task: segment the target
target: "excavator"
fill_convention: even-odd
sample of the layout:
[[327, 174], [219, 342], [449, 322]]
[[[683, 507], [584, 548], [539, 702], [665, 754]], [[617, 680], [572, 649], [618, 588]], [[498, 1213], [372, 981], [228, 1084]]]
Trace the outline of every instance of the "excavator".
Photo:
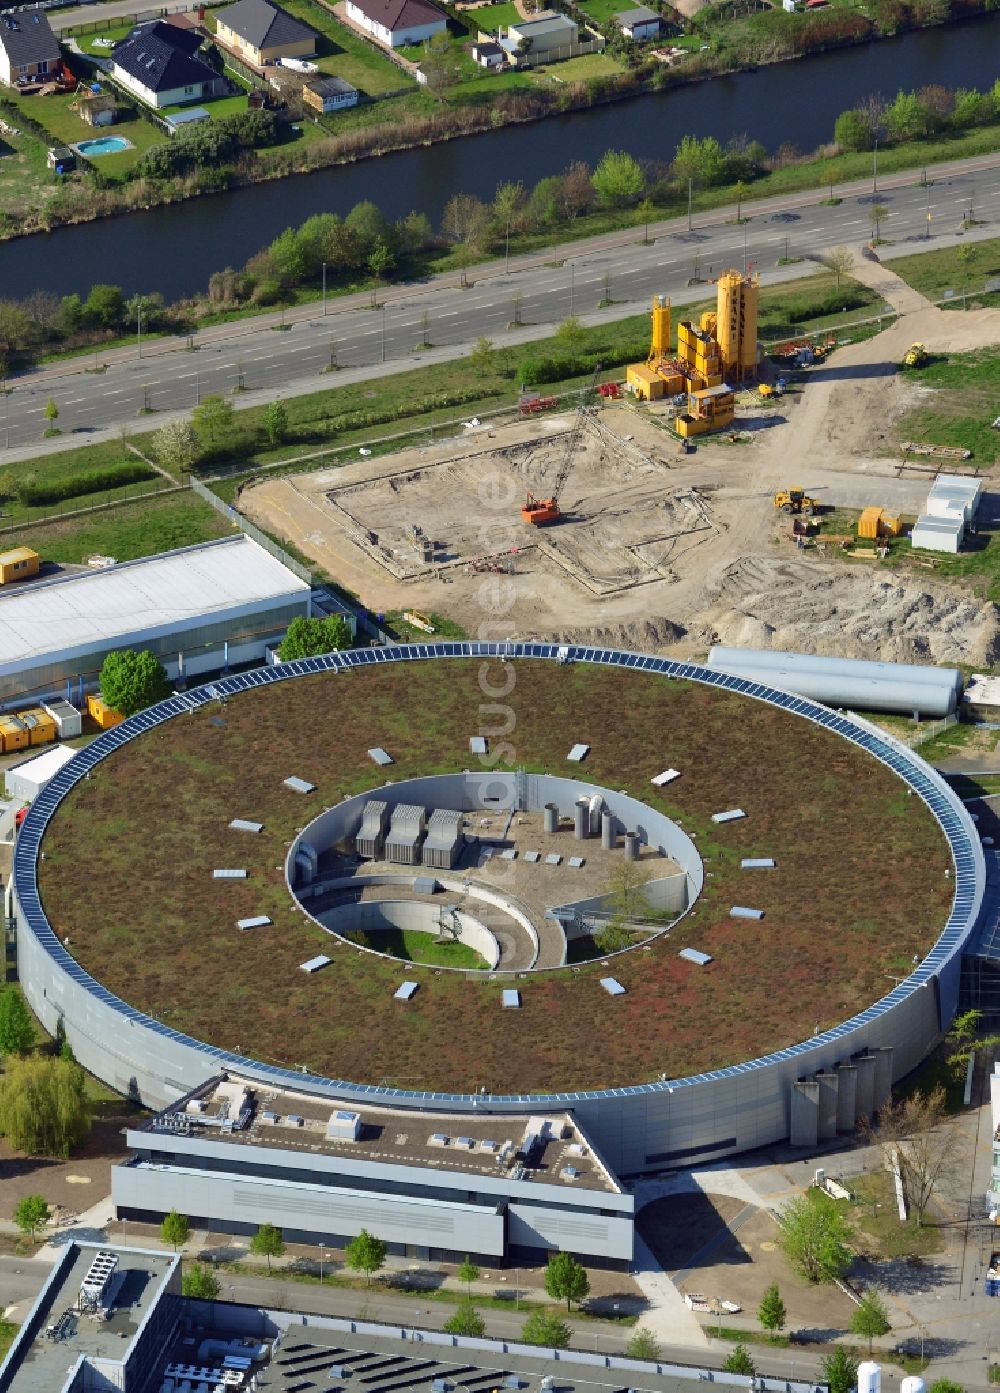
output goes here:
[[544, 526], [558, 521], [564, 516], [559, 505], [559, 495], [569, 473], [582, 431], [588, 404], [594, 393], [601, 366], [599, 362], [595, 367], [589, 387], [581, 395], [575, 421], [567, 443], [566, 451], [554, 484], [551, 496], [543, 499], [528, 490], [525, 502], [520, 511], [522, 521], [533, 526]]

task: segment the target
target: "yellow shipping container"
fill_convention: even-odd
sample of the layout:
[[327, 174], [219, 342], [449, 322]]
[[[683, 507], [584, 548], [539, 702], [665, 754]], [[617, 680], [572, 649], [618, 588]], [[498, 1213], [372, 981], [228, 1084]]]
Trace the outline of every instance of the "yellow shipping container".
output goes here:
[[39, 554], [31, 549], [20, 547], [0, 554], [0, 585], [38, 575], [41, 561]]
[[880, 524], [884, 511], [883, 507], [871, 506], [862, 510], [858, 523], [858, 534], [861, 539], [873, 540], [878, 538], [880, 530]]
[[107, 730], [121, 723], [125, 718], [121, 713], [107, 705], [96, 693], [87, 696], [87, 709], [90, 716], [102, 730]]
[[5, 755], [28, 747], [30, 742], [30, 736], [28, 728], [15, 716], [0, 717], [0, 748]]
[[57, 739], [58, 732], [56, 723], [50, 714], [40, 707], [18, 713], [19, 718], [29, 730], [29, 742], [32, 747], [52, 742]]

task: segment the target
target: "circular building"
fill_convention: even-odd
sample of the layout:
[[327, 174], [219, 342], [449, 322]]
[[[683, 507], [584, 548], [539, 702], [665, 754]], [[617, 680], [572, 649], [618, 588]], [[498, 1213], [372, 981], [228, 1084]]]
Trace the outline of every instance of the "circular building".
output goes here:
[[78, 1059], [112, 1087], [168, 1109], [223, 1073], [268, 1090], [409, 1116], [526, 1119], [570, 1112], [613, 1174], [634, 1174], [717, 1157], [788, 1138], [803, 1146], [854, 1128], [923, 1057], [955, 1013], [961, 952], [978, 916], [985, 874], [977, 836], [963, 805], [920, 758], [871, 725], [745, 679], [648, 655], [532, 643], [442, 642], [340, 653], [225, 678], [142, 712], [80, 751], [33, 805], [14, 854], [19, 974], [30, 1003], [50, 1031], [61, 1020]]

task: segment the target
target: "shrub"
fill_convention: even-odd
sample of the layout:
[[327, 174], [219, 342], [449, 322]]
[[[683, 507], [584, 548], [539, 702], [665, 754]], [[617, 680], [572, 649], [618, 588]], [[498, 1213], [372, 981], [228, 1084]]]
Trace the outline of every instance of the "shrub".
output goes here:
[[37, 477], [25, 479], [16, 486], [17, 499], [25, 506], [44, 506], [103, 491], [156, 477], [156, 471], [142, 461], [135, 460], [67, 476], [62, 479], [49, 482], [40, 482]]

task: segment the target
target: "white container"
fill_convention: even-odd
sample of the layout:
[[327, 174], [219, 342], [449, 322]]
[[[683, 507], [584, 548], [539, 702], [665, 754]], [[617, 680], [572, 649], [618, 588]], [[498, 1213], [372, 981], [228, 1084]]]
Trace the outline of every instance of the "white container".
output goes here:
[[858, 1366], [857, 1385], [858, 1393], [880, 1393], [881, 1375], [880, 1365], [870, 1361], [865, 1361]]

